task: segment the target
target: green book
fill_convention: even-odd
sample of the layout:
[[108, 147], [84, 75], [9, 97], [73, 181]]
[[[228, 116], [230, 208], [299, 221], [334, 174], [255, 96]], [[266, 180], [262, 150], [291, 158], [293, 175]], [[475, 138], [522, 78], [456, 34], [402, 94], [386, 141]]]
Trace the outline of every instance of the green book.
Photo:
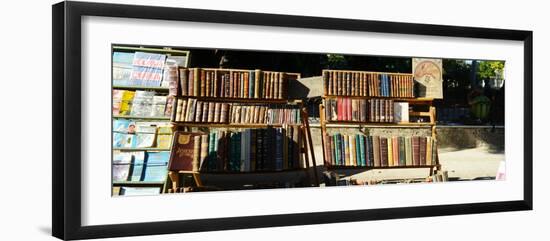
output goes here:
[[212, 171], [216, 171], [217, 157], [216, 151], [217, 145], [217, 140], [218, 136], [216, 132], [212, 132], [211, 135], [210, 139], [210, 143], [209, 147], [211, 147], [209, 151], [209, 159], [210, 167]]
[[359, 154], [361, 162], [361, 166], [366, 166], [367, 164], [367, 163], [365, 159], [365, 140], [364, 136], [360, 135], [357, 135], [357, 143], [359, 143]]
[[406, 165], [405, 156], [405, 144], [404, 137], [398, 137], [399, 147], [399, 166], [404, 166]]

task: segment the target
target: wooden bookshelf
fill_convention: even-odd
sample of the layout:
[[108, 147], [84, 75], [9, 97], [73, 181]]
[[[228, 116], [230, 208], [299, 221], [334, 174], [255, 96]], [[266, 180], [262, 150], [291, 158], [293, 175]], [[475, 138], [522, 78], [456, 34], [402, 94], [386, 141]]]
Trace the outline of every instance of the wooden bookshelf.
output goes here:
[[[258, 170], [242, 172], [238, 171], [170, 171], [169, 176], [172, 182], [172, 190], [181, 190], [181, 175], [191, 174], [197, 186], [202, 186], [201, 175], [249, 175], [274, 174], [292, 172], [304, 172], [310, 181], [310, 185], [319, 186], [319, 180], [317, 176], [317, 172], [313, 170], [314, 181], [311, 181], [310, 173], [311, 169], [309, 161], [309, 155], [312, 158], [313, 166], [316, 166], [316, 163], [311, 142], [311, 135], [308, 126], [306, 129], [307, 120], [307, 113], [302, 101], [289, 99], [283, 95], [284, 98], [255, 98], [251, 97], [245, 98], [184, 95], [178, 95], [177, 99], [194, 99], [198, 101], [230, 103], [270, 106], [285, 105], [295, 105], [300, 112], [300, 124], [277, 124], [255, 123], [217, 123], [176, 121], [172, 120], [171, 123], [176, 130], [191, 130], [191, 128], [205, 128], [209, 129], [218, 128], [230, 128], [249, 129], [275, 127], [296, 126], [300, 132], [302, 140], [299, 147], [299, 153], [303, 168], [295, 169], [295, 168], [280, 170]], [[255, 71], [268, 72], [270, 71], [256, 70], [222, 69], [201, 68], [194, 68], [202, 70], [228, 73], [239, 72], [246, 72]], [[294, 77], [287, 79], [286, 84], [282, 84], [283, 88], [288, 88], [289, 82], [294, 80], [292, 78], [299, 78], [300, 75], [296, 73], [284, 73], [284, 75], [291, 75]], [[281, 89], [282, 92], [287, 94], [288, 90]], [[229, 119], [231, 114], [229, 110], [227, 114]], [[216, 77], [212, 81], [219, 81]], [[309, 143], [312, 148], [307, 148]]]
[[[321, 135], [324, 165], [327, 170], [334, 171], [350, 169], [359, 170], [388, 169], [403, 169], [428, 168], [430, 175], [433, 175], [435, 170], [439, 171], [441, 168], [437, 154], [433, 158], [433, 164], [429, 165], [410, 165], [388, 166], [358, 166], [336, 165], [329, 165], [326, 159], [325, 152], [326, 154], [325, 145], [326, 142], [325, 137], [327, 133], [327, 128], [333, 127], [342, 128], [342, 125], [360, 128], [429, 128], [431, 133], [431, 138], [436, 141], [436, 110], [433, 104], [434, 98], [397, 97], [387, 96], [369, 96], [369, 88], [373, 87], [366, 87], [367, 84], [361, 84], [365, 89], [362, 93], [367, 96], [349, 95], [327, 95], [329, 83], [326, 83], [329, 77], [325, 76], [329, 70], [323, 70], [323, 82], [324, 94], [322, 97], [323, 101], [319, 106]], [[406, 102], [413, 106], [422, 106], [427, 107], [428, 111], [409, 111], [409, 117], [421, 117], [429, 119], [425, 122], [401, 122], [397, 123], [389, 122], [349, 121], [338, 121], [328, 120], [326, 115], [324, 103], [329, 99], [334, 99], [337, 98], [362, 99], [368, 101], [370, 99], [379, 99], [392, 100], [395, 102]], [[346, 71], [341, 72], [348, 72], [357, 73], [357, 76], [366, 76], [370, 74], [381, 74], [405, 76], [412, 77], [411, 73], [395, 73], [379, 72], [357, 71]], [[366, 79], [361, 81], [367, 81]]]

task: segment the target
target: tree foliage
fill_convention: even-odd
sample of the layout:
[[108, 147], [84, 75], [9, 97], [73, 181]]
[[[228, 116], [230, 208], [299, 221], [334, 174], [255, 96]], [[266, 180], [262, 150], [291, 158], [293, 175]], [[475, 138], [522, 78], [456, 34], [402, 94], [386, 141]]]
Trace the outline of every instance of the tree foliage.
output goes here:
[[503, 71], [504, 67], [504, 61], [479, 61], [478, 65], [477, 74], [477, 78], [480, 79], [487, 80], [496, 77], [497, 73], [495, 72], [499, 71]]

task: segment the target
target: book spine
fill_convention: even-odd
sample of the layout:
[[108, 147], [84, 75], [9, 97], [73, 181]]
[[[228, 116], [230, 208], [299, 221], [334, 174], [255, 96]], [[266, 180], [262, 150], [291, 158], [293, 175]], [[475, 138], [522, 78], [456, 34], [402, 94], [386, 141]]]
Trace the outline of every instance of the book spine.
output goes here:
[[374, 167], [379, 167], [381, 166], [380, 143], [380, 138], [377, 136], [373, 136], [373, 147], [374, 163]]
[[197, 101], [197, 106], [196, 111], [197, 109], [196, 113], [190, 115], [194, 115], [195, 117], [192, 121], [196, 122], [200, 122], [202, 116], [207, 114], [202, 111], [203, 105], [207, 105], [208, 104], [207, 102]]
[[201, 143], [201, 136], [199, 135], [193, 137], [194, 144], [193, 145], [193, 152], [192, 169], [194, 172], [198, 172], [200, 168], [200, 161]]
[[171, 119], [177, 122], [181, 121], [181, 117], [183, 108], [183, 99], [177, 99], [176, 115]]

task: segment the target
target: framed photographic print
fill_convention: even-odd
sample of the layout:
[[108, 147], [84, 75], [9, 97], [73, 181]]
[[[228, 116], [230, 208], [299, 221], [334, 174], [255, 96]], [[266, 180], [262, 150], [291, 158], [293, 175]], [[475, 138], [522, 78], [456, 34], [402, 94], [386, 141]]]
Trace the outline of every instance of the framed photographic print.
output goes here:
[[145, 6], [74, 2], [53, 4], [53, 235], [61, 240], [267, 227], [463, 214], [532, 209], [532, 31], [420, 24]]

